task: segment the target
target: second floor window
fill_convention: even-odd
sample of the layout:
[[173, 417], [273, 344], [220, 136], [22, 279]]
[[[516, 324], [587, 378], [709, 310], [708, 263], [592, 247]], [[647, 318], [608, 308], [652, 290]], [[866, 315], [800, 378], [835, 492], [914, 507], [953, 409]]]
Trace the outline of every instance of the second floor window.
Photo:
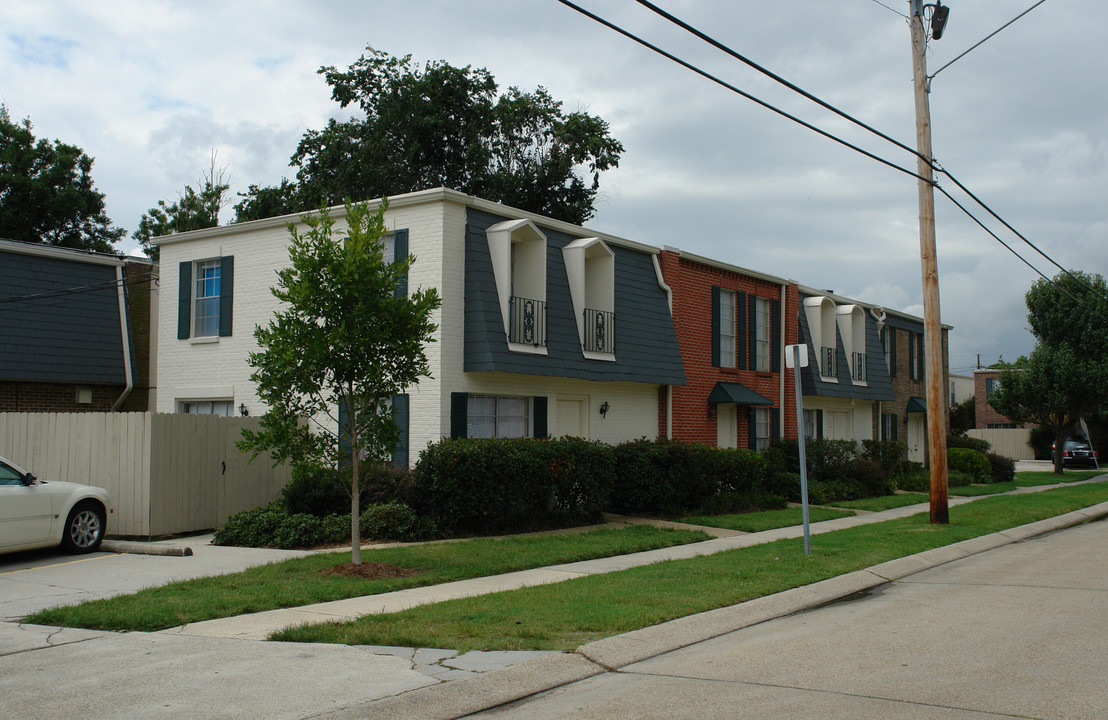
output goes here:
[[755, 364], [753, 369], [760, 371], [771, 371], [771, 330], [772, 322], [771, 301], [764, 298], [757, 297], [754, 303]]
[[221, 265], [220, 260], [209, 260], [196, 263], [195, 280], [195, 303], [193, 337], [210, 337], [218, 334], [220, 325], [220, 299]]
[[736, 335], [735, 292], [727, 290], [720, 290], [719, 315], [719, 349], [720, 367], [736, 368]]

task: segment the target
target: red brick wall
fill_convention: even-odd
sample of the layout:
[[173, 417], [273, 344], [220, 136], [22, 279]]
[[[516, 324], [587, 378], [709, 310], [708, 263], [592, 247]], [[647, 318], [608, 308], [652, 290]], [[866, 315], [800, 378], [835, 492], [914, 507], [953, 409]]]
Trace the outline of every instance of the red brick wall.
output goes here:
[[[977, 371], [974, 375], [975, 421], [975, 428], [982, 429], [987, 428], [990, 423], [1001, 424], [1009, 424], [1014, 421], [1002, 415], [987, 402], [986, 380], [991, 379], [995, 380], [999, 379], [999, 371], [989, 371], [985, 372]], [[1023, 425], [1019, 427], [1030, 427], [1030, 425]]]
[[[663, 251], [659, 258], [664, 280], [673, 292], [673, 317], [688, 384], [672, 388], [673, 437], [681, 441], [706, 443], [715, 446], [717, 439], [716, 417], [708, 417], [707, 397], [717, 382], [738, 382], [773, 401], [775, 407], [780, 407], [780, 373], [712, 367], [712, 287], [716, 286], [777, 301], [781, 301], [781, 285], [720, 268], [683, 259], [675, 252]], [[785, 314], [782, 332], [786, 344], [795, 344], [797, 336], [798, 289], [794, 284], [786, 287]], [[795, 396], [793, 375], [791, 371], [785, 373], [784, 413], [786, 437], [796, 437]], [[738, 411], [738, 447], [747, 447], [749, 434], [747, 407], [739, 406]], [[665, 437], [666, 427], [665, 389], [660, 397], [659, 434]]]
[[[84, 385], [72, 383], [53, 383], [0, 381], [0, 412], [106, 412], [110, 410], [124, 389], [124, 385]], [[77, 404], [77, 388], [92, 388], [92, 402], [88, 404]]]

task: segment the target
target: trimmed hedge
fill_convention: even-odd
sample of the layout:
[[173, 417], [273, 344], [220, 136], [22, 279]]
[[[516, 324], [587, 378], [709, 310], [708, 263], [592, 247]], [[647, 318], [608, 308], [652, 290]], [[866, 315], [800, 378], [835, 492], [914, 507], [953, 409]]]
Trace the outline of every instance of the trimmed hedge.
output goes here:
[[602, 444], [577, 438], [552, 440], [510, 439], [450, 439], [429, 445], [421, 454], [414, 475], [413, 498], [417, 514], [432, 519], [443, 534], [482, 534], [582, 524], [599, 521], [606, 486], [614, 469], [611, 453]]
[[991, 482], [996, 483], [1013, 482], [1015, 474], [1015, 462], [1010, 458], [991, 452], [984, 454], [991, 466]]
[[[992, 481], [992, 470], [989, 459], [979, 451], [967, 448], [949, 448], [947, 452], [948, 462], [948, 467], [951, 473], [956, 472], [963, 473], [969, 477], [972, 483], [986, 483]], [[949, 484], [954, 485], [953, 480]]]
[[289, 513], [279, 499], [267, 505], [237, 513], [229, 517], [213, 536], [213, 544], [253, 547], [274, 547], [282, 549], [290, 549], [345, 542], [350, 540], [350, 515], [336, 515], [318, 516], [306, 513]]

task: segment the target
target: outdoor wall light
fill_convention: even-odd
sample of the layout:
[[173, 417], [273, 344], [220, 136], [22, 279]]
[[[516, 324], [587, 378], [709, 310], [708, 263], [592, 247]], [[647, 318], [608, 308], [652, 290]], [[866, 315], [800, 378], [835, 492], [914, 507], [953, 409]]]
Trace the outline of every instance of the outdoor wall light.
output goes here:
[[715, 405], [709, 405], [707, 411], [707, 418], [712, 419], [716, 414], [716, 409]]
[[249, 411], [247, 407], [246, 407], [244, 403], [240, 403], [239, 409], [240, 415], [244, 417], [249, 416]]
[[605, 401], [599, 408], [599, 412], [602, 417], [606, 417], [606, 415], [610, 408], [609, 403]]

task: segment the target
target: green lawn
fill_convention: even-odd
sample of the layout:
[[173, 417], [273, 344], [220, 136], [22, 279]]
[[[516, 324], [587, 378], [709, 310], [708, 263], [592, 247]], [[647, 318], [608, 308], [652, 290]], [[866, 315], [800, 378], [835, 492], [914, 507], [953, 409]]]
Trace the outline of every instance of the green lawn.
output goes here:
[[[716, 527], [745, 532], [757, 532], [802, 524], [802, 508], [787, 508], [783, 509], [757, 512], [711, 516], [701, 515], [693, 515], [680, 518], [680, 522], [703, 526]], [[809, 510], [809, 522], [815, 522], [851, 516], [851, 512], [812, 506]]]
[[324, 570], [350, 561], [350, 551], [312, 555], [269, 564], [231, 574], [180, 581], [126, 595], [40, 611], [24, 620], [29, 623], [98, 629], [153, 631], [198, 621], [349, 598], [588, 559], [614, 556], [710, 539], [708, 535], [696, 531], [668, 530], [642, 525], [616, 529], [597, 529], [583, 532], [488, 538], [363, 550], [365, 563], [385, 563], [419, 571], [416, 575], [373, 580], [324, 575]]
[[929, 502], [929, 495], [925, 493], [901, 493], [892, 495], [848, 501], [836, 501], [832, 506], [852, 509], [876, 512], [910, 505]]
[[790, 539], [688, 560], [668, 562], [548, 585], [419, 607], [395, 614], [366, 616], [357, 620], [291, 628], [272, 635], [273, 640], [452, 648], [458, 650], [570, 650], [585, 642], [767, 595], [919, 552], [1108, 501], [1108, 482], [1035, 493], [986, 498], [950, 509], [949, 525], [929, 525], [927, 513], [813, 536], [811, 556], [804, 556], [801, 539]]

